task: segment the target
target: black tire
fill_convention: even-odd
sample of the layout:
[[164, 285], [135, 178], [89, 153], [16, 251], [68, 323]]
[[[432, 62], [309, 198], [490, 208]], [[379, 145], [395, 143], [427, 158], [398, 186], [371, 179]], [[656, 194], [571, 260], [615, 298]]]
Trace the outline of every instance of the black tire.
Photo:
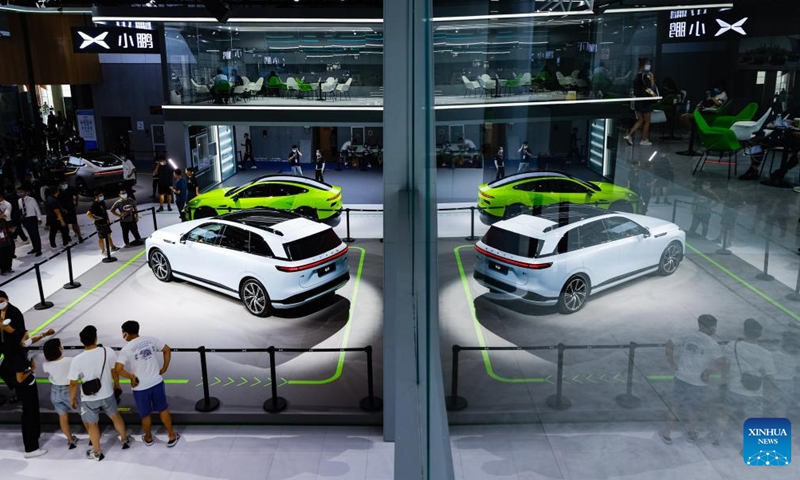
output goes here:
[[590, 293], [590, 284], [588, 279], [583, 275], [575, 275], [566, 282], [560, 293], [557, 305], [559, 312], [563, 314], [571, 314], [576, 312], [583, 308], [587, 301]]
[[266, 290], [260, 282], [252, 278], [248, 278], [242, 281], [239, 291], [240, 297], [246, 309], [253, 315], [260, 317], [266, 317], [270, 316], [272, 312], [272, 308], [268, 294]]
[[149, 265], [155, 276], [159, 280], [163, 282], [169, 282], [174, 279], [169, 261], [164, 253], [158, 249], [154, 249], [150, 251], [149, 260]]
[[629, 202], [623, 201], [618, 201], [611, 204], [609, 208], [610, 211], [615, 211], [625, 213], [633, 213], [633, 206]]
[[665, 249], [662, 253], [659, 263], [658, 273], [663, 276], [668, 276], [673, 274], [679, 266], [683, 258], [683, 247], [679, 241], [672, 241]]
[[197, 219], [208, 218], [212, 217], [217, 216], [217, 212], [213, 208], [209, 207], [200, 207], [193, 212], [192, 219]]
[[522, 204], [513, 204], [505, 207], [504, 218], [507, 219], [512, 218], [523, 214], [532, 212], [530, 208]]

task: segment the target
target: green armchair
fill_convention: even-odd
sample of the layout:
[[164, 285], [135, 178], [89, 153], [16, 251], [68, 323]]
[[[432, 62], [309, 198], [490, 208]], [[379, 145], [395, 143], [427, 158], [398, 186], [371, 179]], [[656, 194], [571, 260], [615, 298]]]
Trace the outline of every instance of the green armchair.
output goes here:
[[276, 95], [276, 96], [280, 96], [282, 92], [287, 90], [287, 85], [276, 76], [274, 76], [269, 79], [268, 86], [269, 91]]
[[[719, 160], [711, 162], [728, 166], [728, 180], [731, 176], [731, 167], [733, 167], [734, 174], [736, 174], [737, 166], [737, 159], [736, 155], [741, 146], [734, 132], [728, 128], [710, 126], [702, 114], [696, 109], [693, 114], [696, 122], [701, 143], [705, 150], [698, 161], [692, 173], [693, 176], [698, 170], [702, 171], [703, 168], [708, 161], [709, 154], [713, 152], [720, 152]], [[728, 155], [728, 161], [723, 161], [724, 155]]]
[[742, 109], [739, 113], [734, 116], [728, 115], [717, 115], [712, 124], [712, 127], [725, 128], [730, 128], [735, 122], [742, 121], [749, 121], [753, 119], [758, 109], [758, 103], [750, 103]]
[[300, 95], [301, 97], [304, 93], [313, 92], [314, 88], [311, 84], [305, 83], [302, 80], [295, 78], [299, 88]]

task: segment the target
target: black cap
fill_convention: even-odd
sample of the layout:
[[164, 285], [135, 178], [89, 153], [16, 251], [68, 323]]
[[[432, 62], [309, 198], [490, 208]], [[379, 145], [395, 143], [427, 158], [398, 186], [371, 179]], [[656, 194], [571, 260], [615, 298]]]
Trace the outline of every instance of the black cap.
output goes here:
[[744, 332], [746, 336], [751, 337], [760, 337], [762, 333], [763, 329], [762, 325], [754, 319], [750, 318], [745, 320], [744, 325]]
[[708, 329], [715, 328], [717, 324], [717, 319], [713, 315], [707, 314], [703, 314], [698, 317], [698, 323], [700, 326]]
[[0, 290], [0, 296], [1, 298], [5, 298], [8, 299], [8, 297], [5, 291]]

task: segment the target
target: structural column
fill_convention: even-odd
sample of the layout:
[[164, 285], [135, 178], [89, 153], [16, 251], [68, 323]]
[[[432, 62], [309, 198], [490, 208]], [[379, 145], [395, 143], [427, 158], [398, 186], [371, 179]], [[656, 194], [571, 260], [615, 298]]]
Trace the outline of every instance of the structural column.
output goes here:
[[432, 49], [431, 0], [384, 0], [384, 337], [384, 438], [395, 443], [395, 478], [404, 480], [429, 479], [445, 480], [454, 478], [443, 389], [438, 327], [437, 231], [435, 177]]

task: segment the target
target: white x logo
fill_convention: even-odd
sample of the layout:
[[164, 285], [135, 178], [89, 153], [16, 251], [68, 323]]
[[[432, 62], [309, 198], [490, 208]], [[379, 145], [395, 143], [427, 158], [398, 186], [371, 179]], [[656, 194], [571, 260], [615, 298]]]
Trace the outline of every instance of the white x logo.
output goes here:
[[746, 33], [742, 27], [744, 23], [749, 19], [746, 17], [733, 24], [729, 24], [722, 20], [716, 18], [716, 20], [720, 27], [719, 31], [714, 36], [719, 36], [726, 32], [731, 30], [744, 36]]
[[102, 47], [106, 49], [110, 49], [106, 42], [104, 41], [109, 32], [104, 32], [97, 36], [98, 37], [93, 37], [82, 32], [78, 30], [78, 33], [83, 40], [83, 42], [78, 49], [83, 49], [90, 45], [95, 44]]

